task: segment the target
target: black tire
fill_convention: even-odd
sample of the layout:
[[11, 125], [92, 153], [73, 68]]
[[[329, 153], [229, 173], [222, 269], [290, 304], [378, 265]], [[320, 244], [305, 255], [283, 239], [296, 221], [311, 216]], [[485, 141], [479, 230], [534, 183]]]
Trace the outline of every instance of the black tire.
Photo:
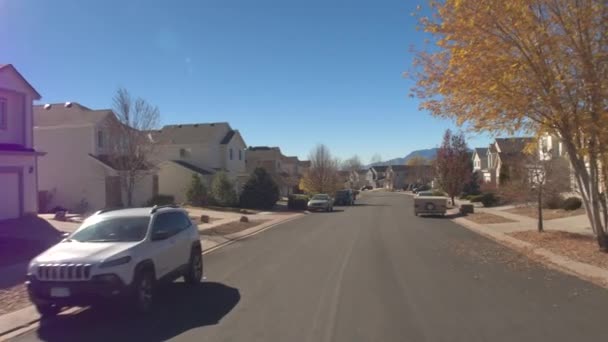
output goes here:
[[49, 318], [57, 316], [61, 310], [61, 307], [54, 304], [36, 304], [35, 306], [40, 315], [44, 318]]
[[191, 253], [190, 259], [187, 272], [184, 275], [184, 280], [187, 284], [191, 285], [195, 285], [201, 282], [203, 274], [203, 260], [201, 252], [199, 249], [193, 249]]
[[143, 270], [138, 273], [134, 281], [133, 308], [137, 313], [143, 314], [147, 314], [151, 312], [154, 304], [155, 280], [154, 273], [148, 270]]

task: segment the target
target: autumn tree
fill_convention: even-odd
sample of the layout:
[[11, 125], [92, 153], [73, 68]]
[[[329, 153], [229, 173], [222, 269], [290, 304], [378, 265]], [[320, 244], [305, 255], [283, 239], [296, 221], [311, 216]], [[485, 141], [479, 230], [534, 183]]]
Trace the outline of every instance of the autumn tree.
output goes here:
[[460, 194], [463, 190], [465, 184], [469, 182], [472, 172], [470, 158], [467, 145], [463, 134], [453, 134], [448, 128], [444, 135], [442, 144], [437, 151], [437, 155], [435, 160], [436, 174], [439, 185], [443, 191], [445, 191], [454, 203], [455, 196]]
[[126, 89], [120, 88], [113, 98], [114, 106], [114, 113], [117, 120], [113, 121], [109, 128], [108, 155], [110, 162], [117, 170], [122, 190], [126, 196], [126, 206], [131, 207], [133, 203], [133, 194], [144, 178], [151, 175], [154, 164], [154, 155], [157, 149], [157, 144], [152, 138], [149, 132], [157, 128], [160, 120], [160, 113], [157, 107], [153, 106], [141, 98], [133, 99]]
[[414, 95], [422, 99], [421, 107], [440, 117], [453, 118], [460, 124], [466, 123], [476, 131], [549, 133], [560, 138], [568, 155], [587, 214], [601, 250], [608, 251], [606, 231], [607, 208], [599, 204], [606, 201], [600, 186], [602, 179], [608, 179], [608, 70], [606, 59], [608, 42], [608, 7], [605, 0], [480, 0], [474, 1], [446, 0], [430, 2], [434, 14], [429, 18], [420, 18], [421, 27], [429, 34], [434, 47], [417, 55], [413, 74], [417, 82], [413, 90]]
[[330, 151], [327, 146], [320, 144], [313, 149], [309, 155], [310, 167], [302, 179], [301, 184], [302, 189], [307, 193], [321, 193], [334, 194], [340, 187], [341, 189], [340, 179], [338, 175], [338, 161], [332, 156]]
[[422, 156], [416, 155], [411, 158], [407, 160], [406, 165], [410, 166], [407, 173], [406, 178], [407, 183], [428, 183], [431, 179], [433, 174], [429, 173], [430, 167], [430, 161]]

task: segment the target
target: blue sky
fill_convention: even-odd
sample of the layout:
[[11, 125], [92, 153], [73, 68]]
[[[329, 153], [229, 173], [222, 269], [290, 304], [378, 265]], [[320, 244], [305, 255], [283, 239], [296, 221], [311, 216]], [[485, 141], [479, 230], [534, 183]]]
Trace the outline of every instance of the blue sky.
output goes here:
[[[0, 63], [13, 63], [43, 96], [42, 103], [73, 101], [94, 108], [110, 108], [116, 88], [122, 87], [160, 107], [163, 124], [227, 121], [242, 133], [247, 144], [280, 146], [285, 153], [305, 158], [316, 143], [326, 143], [337, 156], [345, 158], [357, 153], [366, 162], [376, 152], [386, 159], [404, 156], [413, 150], [439, 145], [444, 129], [454, 127], [451, 122], [434, 118], [418, 109], [418, 100], [407, 97], [412, 83], [401, 75], [411, 67], [412, 57], [410, 46], [421, 46], [424, 37], [415, 28], [415, 19], [409, 15], [421, 1], [365, 0], [340, 1], [336, 0], [193, 0], [189, 1], [125, 0], [82, 1], [78, 0], [0, 0]], [[487, 137], [471, 137], [470, 146], [485, 146], [488, 141]]]

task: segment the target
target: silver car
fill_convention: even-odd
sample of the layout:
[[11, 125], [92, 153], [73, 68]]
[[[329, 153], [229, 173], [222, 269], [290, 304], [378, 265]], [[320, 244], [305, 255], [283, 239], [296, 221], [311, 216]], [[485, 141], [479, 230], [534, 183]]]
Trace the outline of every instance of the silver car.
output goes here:
[[326, 211], [328, 212], [333, 211], [333, 200], [329, 195], [325, 194], [315, 194], [308, 203], [307, 206], [309, 211], [314, 211], [321, 210]]

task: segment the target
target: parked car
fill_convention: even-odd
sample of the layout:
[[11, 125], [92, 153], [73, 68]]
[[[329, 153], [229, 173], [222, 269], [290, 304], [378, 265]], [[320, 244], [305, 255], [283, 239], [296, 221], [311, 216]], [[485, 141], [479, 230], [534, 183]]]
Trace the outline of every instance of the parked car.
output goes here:
[[100, 211], [87, 218], [76, 231], [32, 260], [28, 267], [26, 284], [30, 299], [42, 316], [54, 316], [65, 306], [85, 306], [114, 301], [127, 304], [140, 313], [147, 313], [153, 306], [156, 286], [162, 281], [172, 281], [182, 276], [187, 284], [196, 284], [200, 282], [203, 272], [202, 248], [197, 227], [190, 219], [186, 211], [173, 205], [148, 208], [137, 208]]
[[333, 200], [329, 195], [325, 194], [317, 194], [313, 196], [312, 196], [311, 200], [308, 202], [308, 210], [311, 211], [316, 211], [321, 210], [326, 211], [328, 212], [333, 211], [333, 206], [334, 202]]
[[428, 215], [445, 215], [447, 211], [448, 199], [442, 196], [433, 196], [433, 192], [428, 192], [424, 191], [419, 193], [414, 199], [414, 212], [416, 216], [423, 214]]
[[415, 193], [417, 193], [421, 191], [426, 191], [431, 190], [431, 187], [427, 185], [423, 185], [413, 188], [412, 192]]
[[336, 192], [336, 194], [334, 204], [337, 205], [354, 205], [355, 199], [355, 195], [353, 191], [349, 189], [344, 189], [346, 190], [340, 190]]
[[372, 190], [373, 188], [372, 186], [368, 185], [364, 186], [361, 188], [361, 191]]

